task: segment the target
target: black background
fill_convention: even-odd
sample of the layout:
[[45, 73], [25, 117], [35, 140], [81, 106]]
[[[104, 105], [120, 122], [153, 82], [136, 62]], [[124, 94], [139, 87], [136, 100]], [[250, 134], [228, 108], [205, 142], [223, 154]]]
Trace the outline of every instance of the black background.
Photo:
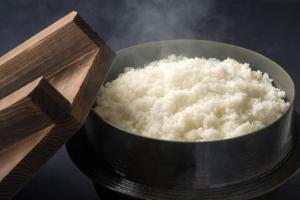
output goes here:
[[[270, 58], [285, 68], [294, 80], [299, 89], [300, 82], [298, 78], [300, 74], [300, 1], [292, 0], [283, 1], [277, 0], [216, 0], [212, 1], [208, 0], [191, 1], [159, 0], [146, 1], [126, 0], [119, 1], [99, 0], [82, 1], [74, 0], [54, 0], [50, 1], [34, 0], [2, 1], [0, 3], [0, 54], [3, 54], [72, 10], [78, 11], [83, 18], [116, 50], [124, 48], [138, 43], [155, 40], [179, 38], [189, 38], [204, 39], [231, 43], [254, 50]], [[73, 164], [69, 158], [63, 146], [39, 171], [27, 186], [14, 198], [15, 200], [34, 199], [98, 199], [92, 184]], [[281, 200], [285, 199], [294, 200], [300, 199], [300, 174], [289, 181], [284, 186], [269, 194], [258, 199], [262, 200]], [[299, 110], [299, 100], [295, 108]], [[296, 97], [299, 99], [299, 92]]]

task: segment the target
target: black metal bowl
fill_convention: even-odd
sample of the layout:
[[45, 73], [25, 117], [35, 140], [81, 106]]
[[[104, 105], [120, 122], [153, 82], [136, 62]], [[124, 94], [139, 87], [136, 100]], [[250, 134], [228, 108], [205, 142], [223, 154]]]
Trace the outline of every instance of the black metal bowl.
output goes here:
[[92, 111], [88, 117], [85, 124], [86, 133], [94, 153], [101, 161], [101, 165], [107, 172], [119, 177], [123, 180], [157, 188], [171, 189], [179, 191], [220, 188], [250, 180], [269, 172], [281, 163], [292, 148], [295, 140], [291, 130], [293, 121], [295, 90], [292, 79], [280, 66], [269, 59], [255, 52], [235, 46], [216, 42], [196, 40], [169, 40], [142, 44], [118, 51], [106, 81], [114, 79], [128, 66], [142, 66], [154, 60], [164, 58], [170, 54], [183, 55], [189, 57], [211, 57], [222, 59], [230, 57], [240, 62], [249, 62], [251, 67], [268, 73], [276, 86], [286, 91], [287, 99], [291, 104], [288, 110], [276, 121], [266, 127], [247, 135], [224, 140], [204, 142], [190, 142], [168, 141], [149, 138], [127, 132], [103, 120]]
[[[299, 135], [300, 131], [300, 118], [299, 113], [295, 112], [293, 127], [293, 134], [295, 138], [295, 145], [281, 163], [268, 172], [249, 180], [235, 184], [231, 184], [223, 187], [217, 188], [190, 190], [182, 190], [159, 188], [133, 182], [118, 175], [110, 172], [104, 169], [103, 164], [104, 161], [94, 152], [89, 141], [88, 141], [85, 127], [82, 128], [66, 145], [69, 156], [76, 166], [87, 176], [94, 182], [95, 189], [99, 195], [100, 199], [125, 200], [133, 199], [170, 200], [212, 200], [245, 200], [252, 199], [267, 193], [279, 187], [297, 173], [300, 168], [300, 139]], [[277, 194], [266, 197], [268, 199]]]

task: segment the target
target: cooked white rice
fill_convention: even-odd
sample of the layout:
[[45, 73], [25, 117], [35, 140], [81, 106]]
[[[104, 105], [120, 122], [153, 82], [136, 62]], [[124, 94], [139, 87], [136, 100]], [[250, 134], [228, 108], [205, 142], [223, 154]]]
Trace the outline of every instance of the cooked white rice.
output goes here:
[[189, 58], [180, 56], [170, 55], [168, 58], [152, 62], [144, 67], [139, 69], [127, 68], [117, 79], [107, 83], [100, 90], [97, 100], [98, 105], [95, 109], [96, 113], [106, 120], [121, 128], [134, 133], [149, 137], [167, 140], [199, 141], [218, 140], [240, 136], [259, 129], [271, 123], [282, 115], [289, 108], [289, 103], [284, 100], [285, 92], [273, 86], [272, 81], [268, 74], [252, 70], [247, 63], [240, 63], [230, 58], [221, 61], [214, 58], [207, 59], [203, 58]]

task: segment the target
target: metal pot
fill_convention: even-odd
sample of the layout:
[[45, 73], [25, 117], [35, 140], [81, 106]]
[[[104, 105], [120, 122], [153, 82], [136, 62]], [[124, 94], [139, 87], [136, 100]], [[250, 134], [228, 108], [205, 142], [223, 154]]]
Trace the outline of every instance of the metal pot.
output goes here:
[[216, 42], [196, 40], [170, 40], [141, 44], [118, 51], [109, 73], [106, 78], [106, 82], [115, 79], [127, 66], [142, 66], [154, 60], [164, 58], [170, 54], [183, 55], [189, 57], [211, 57], [222, 59], [229, 57], [241, 62], [249, 62], [251, 67], [268, 73], [276, 86], [286, 91], [287, 99], [291, 105], [287, 111], [275, 122], [264, 128], [247, 135], [224, 140], [204, 142], [190, 142], [168, 141], [149, 138], [127, 132], [100, 118], [95, 113], [91, 112], [85, 124], [87, 136], [95, 155], [101, 160], [101, 164], [107, 172], [119, 176], [122, 180], [131, 181], [143, 185], [159, 188], [173, 189], [182, 191], [189, 190], [209, 189], [222, 187], [251, 180], [269, 172], [283, 161], [293, 146], [294, 136], [291, 131], [292, 127], [294, 108], [295, 89], [292, 79], [280, 66], [269, 59], [255, 52], [235, 46]]

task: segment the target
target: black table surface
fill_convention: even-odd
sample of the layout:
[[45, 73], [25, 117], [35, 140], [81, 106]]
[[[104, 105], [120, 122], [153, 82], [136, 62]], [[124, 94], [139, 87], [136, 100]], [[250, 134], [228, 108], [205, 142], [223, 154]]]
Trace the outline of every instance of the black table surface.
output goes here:
[[[300, 72], [300, 1], [292, 0], [195, 0], [188, 1], [172, 0], [81, 0], [14, 0], [2, 0], [0, 4], [0, 54], [3, 54], [67, 13], [72, 10], [77, 10], [88, 23], [116, 50], [124, 48], [138, 43], [156, 40], [184, 38], [202, 39], [218, 41], [234, 44], [254, 50], [270, 58], [281, 65], [293, 78], [297, 88], [300, 84], [300, 79], [296, 79]], [[68, 157], [65, 147], [62, 147], [37, 173], [28, 184], [15, 196], [14, 200], [35, 199], [99, 199], [90, 180], [80, 172]], [[281, 200], [286, 199], [293, 200], [300, 199], [300, 175], [296, 175], [284, 185], [273, 192], [257, 199], [262, 200]], [[296, 109], [299, 110], [299, 101], [296, 101]], [[299, 92], [296, 96], [299, 100]]]

